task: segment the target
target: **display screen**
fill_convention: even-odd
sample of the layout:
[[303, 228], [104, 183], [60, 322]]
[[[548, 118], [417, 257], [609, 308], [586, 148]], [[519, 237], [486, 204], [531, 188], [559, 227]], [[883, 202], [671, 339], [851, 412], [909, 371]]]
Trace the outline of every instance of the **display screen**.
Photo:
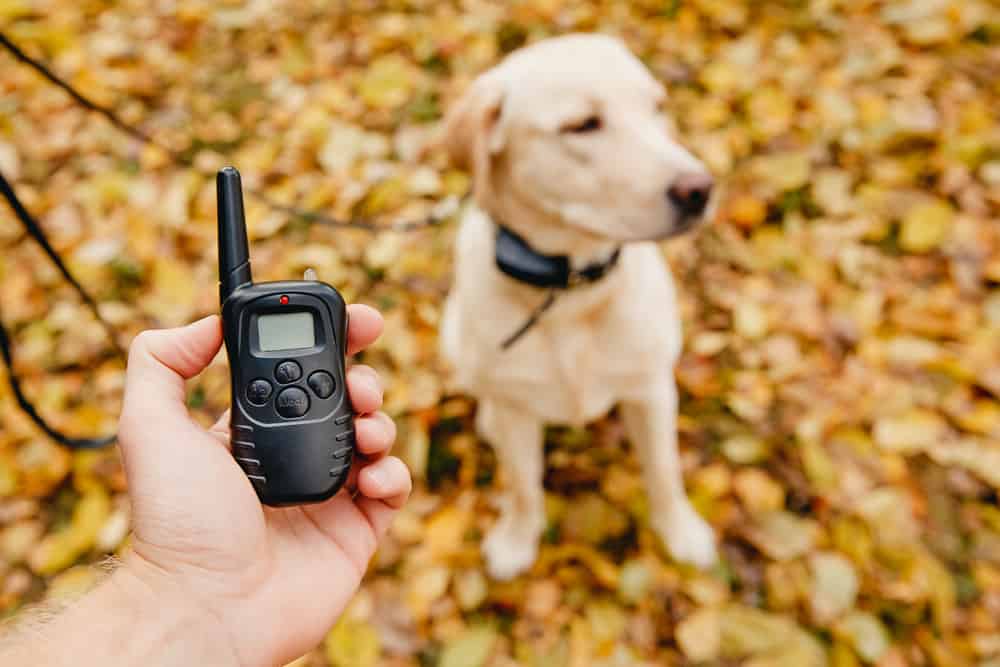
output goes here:
[[313, 347], [315, 343], [315, 336], [313, 315], [309, 312], [295, 312], [291, 313], [260, 315], [258, 319], [259, 347], [261, 351], [278, 351]]

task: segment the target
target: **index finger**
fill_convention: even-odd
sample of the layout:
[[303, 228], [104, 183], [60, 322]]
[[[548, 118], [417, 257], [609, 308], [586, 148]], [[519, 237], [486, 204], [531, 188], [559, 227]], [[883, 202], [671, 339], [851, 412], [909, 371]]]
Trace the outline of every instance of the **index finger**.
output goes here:
[[348, 345], [347, 353], [351, 355], [357, 353], [371, 344], [381, 335], [384, 325], [384, 321], [381, 314], [375, 309], [363, 304], [350, 304], [348, 308], [349, 325], [348, 330]]

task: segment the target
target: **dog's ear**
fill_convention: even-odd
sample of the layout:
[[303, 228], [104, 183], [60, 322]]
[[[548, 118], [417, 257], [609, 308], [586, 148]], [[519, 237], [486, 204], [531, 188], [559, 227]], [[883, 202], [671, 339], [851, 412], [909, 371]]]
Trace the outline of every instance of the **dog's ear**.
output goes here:
[[504, 89], [502, 77], [495, 68], [478, 77], [449, 112], [445, 120], [441, 138], [454, 166], [472, 171], [476, 181], [486, 178], [492, 157], [502, 151], [505, 145], [506, 135], [502, 120]]

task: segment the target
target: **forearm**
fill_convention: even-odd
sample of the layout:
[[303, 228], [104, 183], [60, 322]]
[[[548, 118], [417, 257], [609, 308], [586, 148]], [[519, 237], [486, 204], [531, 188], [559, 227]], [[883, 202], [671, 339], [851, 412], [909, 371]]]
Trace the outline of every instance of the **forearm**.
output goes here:
[[14, 627], [12, 636], [0, 640], [0, 665], [21, 665], [122, 667], [140, 664], [152, 667], [167, 667], [197, 665], [238, 666], [239, 661], [231, 649], [228, 636], [220, 629], [218, 621], [202, 611], [177, 591], [156, 584], [156, 580], [134, 566], [121, 566], [96, 588], [47, 621], [35, 622], [29, 620]]

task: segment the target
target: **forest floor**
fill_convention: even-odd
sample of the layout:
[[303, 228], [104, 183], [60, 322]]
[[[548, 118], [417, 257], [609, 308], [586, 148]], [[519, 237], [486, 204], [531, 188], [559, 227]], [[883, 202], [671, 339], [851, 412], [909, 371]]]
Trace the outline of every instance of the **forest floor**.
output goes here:
[[[92, 2], [0, 0], [0, 30], [82, 90], [173, 150], [180, 161], [125, 134], [7, 55], [0, 55], [0, 166], [125, 343], [144, 328], [177, 325], [217, 310], [214, 170], [231, 162], [272, 199], [343, 218], [417, 220], [468, 189], [468, 176], [421, 150], [443, 112], [477, 74], [525, 42], [569, 31], [605, 31], [620, 36], [667, 86], [680, 136], [724, 183], [716, 221], [701, 233], [664, 246], [679, 284], [686, 347], [676, 373], [682, 392], [680, 437], [689, 494], [720, 536], [722, 564], [705, 574], [671, 562], [649, 529], [639, 469], [614, 414], [587, 429], [552, 429], [546, 444], [548, 528], [536, 567], [511, 584], [489, 581], [478, 548], [492, 522], [493, 454], [472, 433], [473, 402], [444, 393], [435, 332], [449, 280], [454, 222], [410, 232], [343, 230], [248, 201], [256, 278], [284, 279], [312, 266], [350, 300], [375, 304], [388, 320], [384, 337], [360, 358], [384, 374], [388, 409], [400, 426], [399, 452], [418, 479], [413, 499], [393, 527], [350, 611], [303, 665], [373, 666], [751, 665], [755, 667], [1000, 666], [1000, 8], [988, 0], [637, 1], [439, 2], [420, 0], [317, 2]], [[82, 590], [98, 575], [91, 565], [126, 544], [129, 520], [124, 479], [116, 450], [71, 453], [51, 442], [22, 414], [5, 384], [0, 394], [0, 613], [16, 614], [25, 604]], [[124, 371], [99, 325], [6, 208], [0, 214], [0, 313], [14, 335], [17, 369], [48, 420], [76, 435], [103, 434], [115, 429]], [[228, 403], [228, 374], [223, 356], [190, 385], [190, 406], [200, 421], [211, 423]]]

